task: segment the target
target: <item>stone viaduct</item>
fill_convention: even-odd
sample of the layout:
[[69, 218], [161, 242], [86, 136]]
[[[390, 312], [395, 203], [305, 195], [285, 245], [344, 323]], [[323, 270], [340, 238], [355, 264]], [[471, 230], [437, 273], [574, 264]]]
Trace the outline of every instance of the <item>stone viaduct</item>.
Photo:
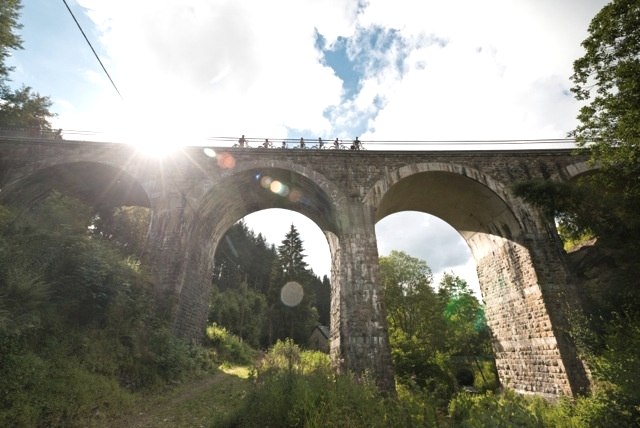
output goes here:
[[498, 372], [503, 385], [519, 392], [551, 396], [576, 394], [589, 386], [585, 370], [566, 331], [568, 311], [577, 303], [575, 290], [553, 222], [512, 193], [511, 185], [518, 180], [537, 178], [568, 180], [588, 170], [586, 160], [565, 150], [471, 151], [375, 151], [219, 148], [186, 147], [165, 158], [147, 157], [126, 144], [0, 138], [0, 203], [32, 203], [54, 188], [92, 203], [115, 206], [134, 205], [149, 207], [152, 213], [144, 259], [152, 269], [159, 291], [172, 297], [176, 331], [184, 337], [200, 339], [206, 319], [215, 248], [231, 225], [250, 213], [269, 208], [291, 209], [311, 218], [325, 234], [331, 251], [331, 356], [337, 368], [372, 373], [382, 387], [392, 387], [393, 377], [383, 303], [380, 293], [375, 223], [389, 214], [409, 210], [430, 213], [448, 222], [467, 242], [475, 260], [488, 323], [493, 333]]

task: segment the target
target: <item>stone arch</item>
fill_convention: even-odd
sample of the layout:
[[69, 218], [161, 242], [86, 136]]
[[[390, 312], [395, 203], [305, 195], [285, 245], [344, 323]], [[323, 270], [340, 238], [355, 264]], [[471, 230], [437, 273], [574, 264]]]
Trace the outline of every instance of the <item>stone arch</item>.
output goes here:
[[[449, 223], [467, 240], [479, 232], [488, 232], [509, 237], [520, 235], [531, 226], [515, 215], [509, 203], [512, 198], [507, 188], [491, 177], [467, 166], [445, 163], [421, 163], [404, 166], [389, 173], [385, 178], [378, 181], [365, 199], [376, 207], [376, 222], [395, 212], [409, 210], [428, 212], [441, 218]], [[420, 193], [414, 191], [419, 188], [425, 191]], [[466, 212], [460, 211], [463, 206], [467, 208]]]
[[[206, 192], [200, 197], [198, 206], [190, 207], [188, 236], [185, 247], [185, 264], [182, 277], [178, 282], [177, 294], [179, 299], [176, 316], [176, 328], [181, 334], [191, 337], [199, 337], [206, 322], [211, 275], [216, 248], [226, 232], [236, 221], [251, 213], [270, 208], [279, 208], [291, 210], [304, 215], [310, 219], [325, 233], [334, 260], [338, 251], [336, 240], [329, 238], [337, 236], [338, 222], [334, 198], [339, 198], [339, 190], [318, 174], [300, 167], [284, 168], [275, 161], [268, 166], [247, 162], [211, 185]], [[332, 267], [332, 284], [339, 279]]]
[[561, 177], [568, 181], [576, 179], [577, 177], [597, 171], [600, 168], [589, 161], [583, 161], [579, 162], [570, 164], [563, 168], [561, 175], [557, 175], [553, 176], [553, 179], [560, 179]]
[[25, 176], [6, 185], [0, 194], [0, 202], [7, 203], [19, 203], [28, 205], [35, 202], [44, 197], [54, 190], [77, 198], [95, 208], [99, 206], [116, 207], [126, 205], [135, 205], [149, 208], [151, 204], [147, 192], [134, 176], [123, 170], [106, 163], [85, 161], [66, 162], [40, 168]]
[[519, 392], [555, 396], [562, 394], [571, 395], [584, 387], [584, 369], [581, 373], [574, 349], [560, 331], [565, 325], [562, 288], [567, 283], [566, 272], [557, 245], [548, 235], [543, 218], [523, 202], [510, 194], [508, 187], [477, 170], [459, 165], [439, 163], [421, 163], [408, 165], [387, 173], [385, 177], [378, 181], [366, 198], [369, 203], [374, 205], [376, 221], [399, 211], [420, 211], [435, 215], [447, 222], [462, 235], [468, 244], [475, 260], [488, 323], [493, 333], [497, 367], [502, 383]]

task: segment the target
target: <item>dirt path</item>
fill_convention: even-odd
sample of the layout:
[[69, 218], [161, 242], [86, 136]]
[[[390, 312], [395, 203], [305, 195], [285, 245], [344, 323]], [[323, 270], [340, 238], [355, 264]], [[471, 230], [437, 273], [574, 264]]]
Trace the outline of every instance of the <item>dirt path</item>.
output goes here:
[[218, 421], [235, 409], [240, 403], [245, 394], [248, 387], [248, 380], [237, 376], [220, 371], [213, 374], [208, 374], [199, 379], [183, 384], [163, 394], [155, 394], [147, 401], [143, 401], [136, 412], [124, 415], [116, 420], [109, 421], [97, 426], [131, 428], [158, 428], [169, 427], [173, 428], [190, 427], [211, 427], [214, 421]]

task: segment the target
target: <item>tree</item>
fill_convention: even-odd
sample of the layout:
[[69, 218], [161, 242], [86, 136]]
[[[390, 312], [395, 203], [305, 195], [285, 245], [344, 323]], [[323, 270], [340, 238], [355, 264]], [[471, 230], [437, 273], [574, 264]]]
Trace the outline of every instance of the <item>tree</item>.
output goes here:
[[50, 99], [33, 92], [31, 87], [25, 86], [15, 90], [9, 87], [9, 73], [13, 70], [5, 63], [12, 50], [22, 49], [22, 40], [16, 32], [21, 26], [18, 21], [21, 4], [21, 0], [6, 0], [0, 3], [0, 127], [7, 128], [26, 128], [37, 137], [41, 137], [44, 130], [46, 136], [51, 129], [49, 121], [54, 115], [50, 110], [52, 104]]
[[574, 62], [573, 91], [578, 100], [587, 101], [587, 105], [583, 106], [578, 117], [581, 123], [572, 133], [582, 146], [588, 146], [595, 159], [605, 168], [631, 168], [630, 172], [635, 171], [637, 177], [640, 147], [640, 3], [636, 0], [614, 0], [603, 8], [593, 19], [589, 27], [589, 36], [581, 43], [586, 51], [585, 55]]
[[582, 43], [586, 53], [574, 62], [573, 84], [572, 91], [578, 100], [584, 102], [578, 116], [579, 124], [570, 134], [575, 137], [578, 145], [590, 154], [591, 161], [599, 170], [593, 173], [581, 176], [574, 183], [558, 183], [547, 181], [518, 183], [514, 189], [516, 194], [543, 208], [549, 216], [557, 221], [560, 230], [571, 240], [587, 235], [595, 236], [613, 247], [627, 246], [629, 254], [635, 252], [640, 240], [640, 142], [640, 2], [636, 0], [614, 0], [603, 8], [590, 23], [588, 36]]
[[318, 280], [314, 281], [315, 287], [316, 306], [318, 311], [319, 319], [319, 323], [326, 326], [330, 326], [330, 314], [331, 292], [331, 286], [329, 278], [324, 274], [322, 281]]
[[229, 229], [219, 244], [214, 260], [214, 272], [213, 283], [222, 291], [238, 287], [245, 280], [249, 288], [264, 293], [268, 290], [272, 264], [277, 255], [275, 248], [268, 247], [262, 235], [257, 235], [242, 222], [238, 222]]
[[485, 359], [492, 354], [491, 345], [491, 334], [486, 322], [482, 305], [472, 293], [467, 282], [463, 279], [451, 273], [445, 273], [440, 281], [438, 294], [445, 304], [444, 315], [447, 324], [446, 349], [452, 355], [470, 359], [477, 363], [478, 359]]
[[215, 286], [212, 294], [212, 298], [210, 303], [211, 311], [210, 309], [209, 321], [223, 326], [236, 335], [244, 340], [252, 346], [257, 347], [260, 343], [261, 334], [263, 330], [266, 313], [266, 300], [264, 295], [248, 288], [245, 281], [236, 289], [229, 289], [221, 292]]
[[443, 305], [432, 287], [432, 273], [426, 262], [399, 251], [392, 251], [389, 255], [379, 259], [384, 301], [386, 306], [391, 352], [396, 372], [399, 378], [406, 382], [414, 381], [419, 385], [433, 390], [443, 385], [452, 385], [453, 380], [445, 371], [445, 367], [441, 364], [444, 348], [446, 325], [443, 316]]
[[[302, 240], [293, 223], [277, 250], [278, 254], [273, 266], [270, 284], [270, 289], [267, 295], [267, 299], [269, 307], [269, 320], [267, 338], [269, 346], [279, 339], [292, 338], [296, 343], [305, 344], [308, 338], [318, 321], [318, 312], [315, 306], [314, 281], [318, 281], [317, 277], [307, 268]], [[288, 306], [281, 299], [281, 293], [286, 284], [291, 282], [298, 283], [302, 288], [303, 295], [300, 303], [294, 306]]]
[[392, 357], [398, 377], [404, 382], [412, 382], [433, 392], [444, 399], [453, 392], [455, 376], [463, 369], [469, 373], [476, 372], [484, 377], [483, 371], [478, 360], [491, 355], [490, 335], [485, 320], [481, 304], [473, 295], [466, 281], [450, 273], [444, 275], [437, 294], [433, 288], [433, 278], [431, 270], [425, 261], [410, 256], [404, 252], [392, 251], [389, 256], [380, 258], [380, 269], [389, 330], [389, 339]]
[[55, 115], [49, 110], [52, 104], [51, 100], [47, 97], [34, 93], [30, 87], [24, 86], [16, 90], [11, 89], [5, 85], [0, 85], [0, 95], [2, 103], [0, 106], [0, 124], [2, 127], [15, 128], [26, 128], [30, 136], [37, 137], [50, 135], [51, 127], [49, 121]]
[[293, 223], [278, 249], [278, 261], [283, 272], [286, 278], [293, 279], [303, 274], [307, 270], [307, 265], [304, 259], [305, 256], [302, 241], [298, 232]]
[[382, 279], [382, 285], [390, 328], [401, 330], [410, 337], [433, 329], [429, 324], [438, 318], [441, 311], [437, 306], [437, 300], [436, 295], [432, 287], [433, 276], [431, 270], [425, 261], [410, 256], [406, 253], [394, 250], [386, 257], [381, 257], [379, 262]]
[[22, 46], [22, 41], [16, 30], [22, 28], [18, 21], [19, 17], [19, 12], [21, 8], [21, 0], [6, 0], [0, 3], [0, 83], [3, 83], [11, 70], [5, 63], [6, 58], [10, 55], [10, 50], [20, 49]]
[[604, 222], [603, 229], [617, 233], [616, 239], [635, 243], [640, 235], [640, 174], [640, 4], [637, 0], [614, 0], [603, 8], [592, 20], [589, 27], [589, 35], [582, 43], [586, 53], [574, 62], [573, 91], [577, 99], [586, 103], [581, 109], [578, 118], [580, 123], [572, 133], [579, 145], [589, 151], [592, 161], [599, 166], [601, 172], [583, 182], [591, 197], [602, 201], [604, 216], [589, 216], [596, 229]]

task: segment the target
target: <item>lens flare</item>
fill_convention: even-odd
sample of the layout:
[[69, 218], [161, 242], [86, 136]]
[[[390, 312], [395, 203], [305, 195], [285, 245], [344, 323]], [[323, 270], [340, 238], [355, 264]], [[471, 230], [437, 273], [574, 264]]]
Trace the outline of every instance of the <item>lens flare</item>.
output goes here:
[[298, 305], [302, 301], [304, 294], [303, 287], [299, 283], [294, 281], [290, 281], [285, 284], [281, 289], [280, 298], [283, 304], [289, 307], [294, 307]]
[[272, 192], [284, 197], [286, 197], [289, 193], [289, 187], [285, 184], [277, 180], [275, 180], [270, 184], [270, 189]]
[[260, 178], [260, 185], [264, 188], [269, 190], [273, 180], [271, 177], [267, 176], [264, 176]]
[[204, 148], [204, 154], [209, 157], [214, 158], [216, 157], [216, 153], [214, 149], [210, 148]]
[[220, 153], [217, 157], [218, 164], [221, 168], [228, 169], [232, 169], [236, 166], [236, 162], [235, 158], [231, 154], [227, 152], [222, 152], [224, 153]]
[[296, 203], [300, 201], [302, 197], [302, 192], [298, 189], [292, 189], [288, 196], [289, 200], [294, 203]]

